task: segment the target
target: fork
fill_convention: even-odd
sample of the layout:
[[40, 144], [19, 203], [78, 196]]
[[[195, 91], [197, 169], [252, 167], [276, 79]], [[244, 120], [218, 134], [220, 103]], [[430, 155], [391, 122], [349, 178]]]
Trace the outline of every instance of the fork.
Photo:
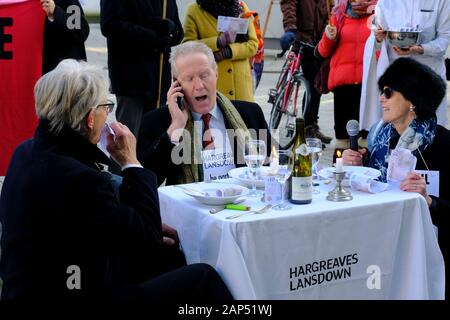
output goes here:
[[272, 206], [273, 205], [269, 204], [264, 207], [258, 210], [243, 213], [232, 215], [225, 218], [227, 219], [233, 219], [249, 214], [261, 214], [267, 212]]

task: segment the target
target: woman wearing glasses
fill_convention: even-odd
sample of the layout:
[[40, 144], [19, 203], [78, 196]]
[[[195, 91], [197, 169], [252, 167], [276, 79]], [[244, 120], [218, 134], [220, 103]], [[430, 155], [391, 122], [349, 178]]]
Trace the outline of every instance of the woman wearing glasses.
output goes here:
[[371, 128], [368, 138], [369, 149], [362, 149], [358, 152], [348, 149], [343, 152], [344, 165], [363, 165], [363, 157], [370, 167], [380, 170], [381, 174], [380, 179], [385, 182], [387, 170], [389, 153], [392, 149], [403, 148], [409, 149], [417, 159], [416, 170], [438, 171], [439, 196], [429, 196], [426, 187], [429, 182], [416, 173], [410, 173], [405, 180], [401, 182], [400, 188], [405, 191], [420, 193], [426, 200], [429, 206], [433, 223], [439, 228], [438, 239], [446, 264], [446, 273], [449, 277], [448, 266], [450, 262], [449, 224], [450, 210], [450, 167], [448, 163], [450, 159], [450, 131], [437, 124], [436, 111], [446, 93], [446, 84], [439, 75], [430, 68], [410, 58], [399, 58], [390, 65], [378, 81], [378, 86], [381, 92], [380, 99], [382, 107], [382, 119]]
[[122, 168], [123, 181], [117, 197], [108, 178], [100, 169], [100, 164], [109, 164], [109, 158], [97, 147], [108, 113], [112, 111], [112, 104], [107, 102], [108, 82], [106, 75], [101, 68], [72, 60], [63, 60], [56, 68], [43, 76], [37, 83], [35, 89], [36, 108], [39, 124], [34, 137], [18, 147], [11, 160], [3, 186], [0, 201], [1, 245], [0, 276], [3, 280], [2, 299], [123, 298], [170, 299], [227, 299], [232, 298], [216, 271], [207, 265], [200, 264], [174, 269], [183, 265], [184, 258], [178, 248], [176, 231], [161, 223], [155, 174], [141, 167], [136, 157], [136, 140], [128, 128], [118, 122], [110, 124], [116, 136], [108, 135], [107, 148], [113, 158]]

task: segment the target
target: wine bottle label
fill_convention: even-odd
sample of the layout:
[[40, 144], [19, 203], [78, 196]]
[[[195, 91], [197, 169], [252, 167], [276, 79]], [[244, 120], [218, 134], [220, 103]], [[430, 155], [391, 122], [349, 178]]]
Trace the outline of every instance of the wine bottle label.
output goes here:
[[306, 144], [301, 144], [296, 150], [296, 154], [299, 154], [303, 156], [307, 156], [309, 153], [308, 148]]
[[310, 176], [308, 177], [292, 177], [292, 185], [291, 183], [292, 191], [292, 199], [294, 200], [301, 201], [308, 200], [312, 199], [312, 177]]

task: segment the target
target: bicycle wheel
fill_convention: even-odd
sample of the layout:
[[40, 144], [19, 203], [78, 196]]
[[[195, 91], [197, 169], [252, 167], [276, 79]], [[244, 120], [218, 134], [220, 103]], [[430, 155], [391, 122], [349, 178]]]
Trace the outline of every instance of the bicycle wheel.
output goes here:
[[[292, 81], [292, 83], [284, 88], [277, 100], [271, 118], [271, 133], [274, 138], [279, 144], [279, 148], [283, 150], [288, 149], [292, 146], [295, 136], [295, 122], [297, 117], [302, 116], [309, 106], [310, 98], [309, 84], [305, 78], [301, 75], [296, 75]], [[282, 108], [284, 104], [286, 108]]]

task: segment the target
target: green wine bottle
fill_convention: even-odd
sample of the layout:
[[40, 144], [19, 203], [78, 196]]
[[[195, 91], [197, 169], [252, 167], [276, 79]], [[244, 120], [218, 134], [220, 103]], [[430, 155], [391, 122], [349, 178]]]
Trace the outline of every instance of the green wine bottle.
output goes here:
[[312, 202], [312, 171], [311, 169], [312, 165], [311, 156], [308, 150], [305, 137], [305, 121], [301, 118], [296, 118], [296, 134], [292, 151], [292, 159], [293, 163], [292, 172], [292, 177], [290, 181], [289, 201], [295, 204], [307, 204]]

